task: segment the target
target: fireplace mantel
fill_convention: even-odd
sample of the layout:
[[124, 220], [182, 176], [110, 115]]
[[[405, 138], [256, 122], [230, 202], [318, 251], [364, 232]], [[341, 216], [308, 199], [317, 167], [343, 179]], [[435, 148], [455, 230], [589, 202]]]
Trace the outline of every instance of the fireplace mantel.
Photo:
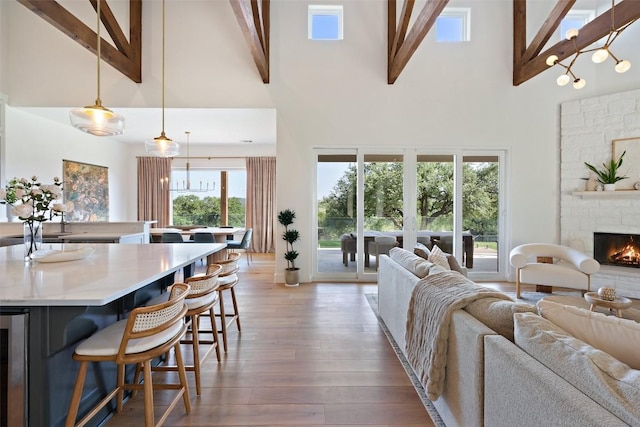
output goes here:
[[572, 195], [585, 199], [631, 199], [635, 198], [640, 199], [640, 191], [634, 190], [621, 190], [617, 191], [576, 191], [572, 192]]

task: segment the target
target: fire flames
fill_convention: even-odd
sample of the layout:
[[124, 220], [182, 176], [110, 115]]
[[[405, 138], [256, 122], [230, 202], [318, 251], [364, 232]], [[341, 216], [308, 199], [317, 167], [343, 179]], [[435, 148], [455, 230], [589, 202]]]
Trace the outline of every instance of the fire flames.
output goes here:
[[609, 257], [610, 261], [615, 264], [636, 266], [640, 265], [640, 246], [634, 242], [633, 238], [631, 235], [629, 241], [620, 249], [615, 249], [613, 253]]

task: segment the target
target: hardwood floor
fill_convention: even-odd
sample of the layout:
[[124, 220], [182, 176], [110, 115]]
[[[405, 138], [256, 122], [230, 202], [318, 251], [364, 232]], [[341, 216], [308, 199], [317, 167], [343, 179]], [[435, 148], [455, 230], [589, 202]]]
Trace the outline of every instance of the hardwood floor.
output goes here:
[[[187, 415], [181, 403], [176, 406], [164, 425], [169, 426], [379, 426], [425, 427], [433, 424], [383, 332], [364, 295], [377, 292], [376, 284], [330, 283], [304, 284], [294, 289], [273, 283], [274, 255], [254, 254], [254, 262], [248, 268], [245, 259], [241, 260], [240, 280], [236, 287], [242, 328], [241, 334], [233, 324], [229, 331], [229, 348], [221, 363], [217, 363], [214, 352], [204, 361], [202, 377], [203, 391], [200, 397], [196, 396], [192, 373], [187, 373], [190, 383], [192, 411]], [[143, 399], [140, 393], [125, 404], [124, 409], [106, 424], [110, 427], [143, 425]], [[169, 400], [170, 391], [154, 393], [157, 414]], [[176, 374], [157, 372], [153, 379], [160, 382], [164, 376]], [[191, 352], [184, 346], [185, 359], [191, 358]]]
[[[254, 254], [254, 262], [248, 268], [245, 258], [241, 260], [240, 280], [236, 288], [243, 332], [238, 333], [235, 323], [229, 330], [229, 351], [218, 364], [213, 351], [204, 363], [202, 377], [203, 393], [197, 398], [192, 373], [186, 373], [190, 383], [192, 412], [187, 415], [180, 403], [175, 407], [164, 426], [335, 426], [422, 427], [434, 425], [380, 327], [364, 295], [377, 292], [376, 284], [334, 283], [304, 284], [294, 289], [273, 283], [274, 254]], [[123, 411], [112, 418], [106, 425], [112, 427], [143, 425], [143, 399], [140, 393], [125, 404]], [[170, 401], [171, 391], [154, 394], [158, 415]], [[515, 292], [515, 284], [506, 282], [482, 282], [482, 284], [506, 292]], [[164, 376], [176, 373], [155, 373], [154, 380], [161, 381]], [[522, 292], [534, 292], [534, 286], [524, 284]], [[185, 359], [190, 360], [191, 356], [188, 346], [184, 346]], [[634, 300], [634, 308], [640, 309], [640, 300]], [[197, 272], [205, 269], [200, 265]]]

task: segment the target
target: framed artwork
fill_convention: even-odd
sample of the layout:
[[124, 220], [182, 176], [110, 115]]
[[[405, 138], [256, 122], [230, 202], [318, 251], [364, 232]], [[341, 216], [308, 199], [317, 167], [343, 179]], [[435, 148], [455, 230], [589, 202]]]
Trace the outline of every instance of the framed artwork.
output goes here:
[[73, 202], [74, 206], [73, 211], [65, 215], [65, 219], [69, 221], [108, 221], [109, 217], [109, 200], [108, 167], [100, 166], [68, 160], [63, 160], [63, 196], [65, 202]]
[[619, 173], [629, 178], [622, 180], [616, 184], [618, 190], [630, 190], [635, 188], [636, 183], [640, 182], [640, 137], [635, 137], [631, 138], [617, 139], [612, 141], [612, 151], [613, 159], [617, 159], [624, 152], [626, 152]]

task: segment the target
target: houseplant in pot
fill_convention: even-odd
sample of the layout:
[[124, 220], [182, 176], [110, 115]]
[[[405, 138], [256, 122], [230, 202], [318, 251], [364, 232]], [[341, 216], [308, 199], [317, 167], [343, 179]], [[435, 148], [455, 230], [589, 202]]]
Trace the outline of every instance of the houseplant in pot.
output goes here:
[[295, 218], [295, 212], [289, 209], [281, 211], [278, 215], [278, 221], [284, 226], [285, 230], [282, 236], [283, 240], [286, 242], [286, 252], [284, 253], [284, 257], [287, 261], [287, 267], [285, 273], [285, 286], [298, 286], [299, 282], [299, 269], [295, 265], [295, 261], [300, 253], [294, 250], [293, 244], [299, 240], [299, 233], [296, 229], [289, 228]]
[[628, 178], [627, 176], [619, 176], [618, 172], [623, 162], [623, 158], [626, 152], [624, 151], [617, 160], [611, 159], [609, 164], [603, 163], [601, 170], [586, 162], [585, 164], [590, 170], [596, 174], [598, 181], [604, 185], [604, 191], [611, 191], [615, 190], [615, 184], [619, 181]]

